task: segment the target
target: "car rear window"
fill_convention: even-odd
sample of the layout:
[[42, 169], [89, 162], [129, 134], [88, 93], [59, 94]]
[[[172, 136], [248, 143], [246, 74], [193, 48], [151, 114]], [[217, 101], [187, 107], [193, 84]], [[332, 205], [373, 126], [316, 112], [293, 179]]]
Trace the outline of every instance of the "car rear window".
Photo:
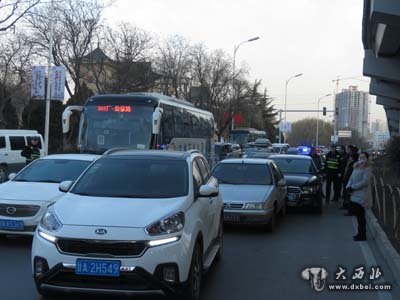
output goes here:
[[260, 185], [271, 185], [273, 181], [269, 167], [265, 164], [250, 164], [242, 163], [244, 164], [232, 163], [222, 163], [217, 165], [213, 171], [213, 176], [218, 179], [220, 183], [227, 184], [237, 184]]
[[77, 160], [61, 159], [40, 159], [35, 161], [28, 166], [15, 177], [13, 181], [36, 182], [41, 182], [58, 183], [69, 180], [73, 181], [77, 179], [80, 175], [88, 166], [92, 162], [88, 161]]
[[290, 174], [291, 173], [309, 174], [313, 174], [317, 172], [316, 171], [313, 164], [311, 159], [307, 159], [285, 158], [273, 158], [273, 159], [280, 169], [282, 173]]
[[182, 160], [160, 159], [119, 158], [114, 157], [110, 157], [100, 159], [87, 170], [73, 189], [72, 193], [84, 195], [101, 197], [146, 198], [166, 198], [181, 197], [188, 194], [188, 169], [186, 161]]

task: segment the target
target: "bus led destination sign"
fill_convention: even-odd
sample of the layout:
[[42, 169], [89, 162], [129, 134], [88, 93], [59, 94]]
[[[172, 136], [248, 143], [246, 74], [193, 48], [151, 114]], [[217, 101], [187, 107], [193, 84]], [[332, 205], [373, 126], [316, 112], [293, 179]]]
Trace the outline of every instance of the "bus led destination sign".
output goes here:
[[105, 105], [101, 106], [97, 106], [97, 111], [100, 112], [111, 112], [126, 113], [130, 113], [132, 112], [132, 108], [131, 106], [121, 105], [114, 105], [116, 106], [110, 105]]

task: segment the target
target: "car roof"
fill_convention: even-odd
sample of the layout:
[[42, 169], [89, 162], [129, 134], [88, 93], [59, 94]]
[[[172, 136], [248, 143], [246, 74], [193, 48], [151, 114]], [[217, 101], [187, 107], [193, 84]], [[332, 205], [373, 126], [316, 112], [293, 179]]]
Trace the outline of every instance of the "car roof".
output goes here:
[[185, 152], [183, 151], [149, 150], [131, 150], [117, 150], [113, 151], [108, 154], [104, 154], [103, 157], [120, 157], [118, 158], [126, 157], [139, 158], [144, 157], [147, 159], [166, 159], [185, 160], [192, 154], [200, 154], [199, 152], [194, 150]]
[[269, 159], [256, 159], [248, 158], [245, 158], [241, 159], [229, 159], [221, 161], [220, 164], [266, 164], [271, 163], [271, 160]]
[[43, 159], [58, 159], [77, 160], [88, 161], [92, 161], [100, 157], [100, 155], [88, 154], [53, 154], [55, 155], [50, 155], [40, 158]]
[[283, 154], [275, 154], [270, 156], [270, 159], [279, 158], [287, 158], [303, 160], [312, 160], [312, 158], [308, 156], [303, 155], [299, 155]]

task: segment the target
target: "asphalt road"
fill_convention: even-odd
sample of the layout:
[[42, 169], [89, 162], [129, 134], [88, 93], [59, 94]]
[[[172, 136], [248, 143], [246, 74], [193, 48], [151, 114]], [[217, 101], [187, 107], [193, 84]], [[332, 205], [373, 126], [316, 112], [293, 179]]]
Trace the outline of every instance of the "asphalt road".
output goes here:
[[[383, 263], [382, 258], [378, 256], [373, 244], [369, 242], [353, 242], [352, 237], [355, 230], [354, 220], [350, 217], [343, 217], [343, 211], [337, 209], [335, 203], [325, 208], [323, 216], [316, 216], [306, 212], [291, 212], [284, 219], [280, 219], [277, 230], [273, 233], [268, 233], [257, 227], [247, 227], [237, 226], [225, 228], [225, 248], [223, 260], [211, 268], [205, 277], [203, 288], [202, 299], [212, 300], [217, 299], [242, 300], [246, 299], [301, 300], [325, 299], [378, 300], [400, 299], [400, 289], [395, 283], [387, 266]], [[41, 299], [34, 287], [30, 269], [30, 239], [9, 238], [0, 242], [0, 300], [16, 299], [21, 300]], [[338, 283], [335, 279], [335, 274], [339, 265], [348, 269], [347, 277], [351, 277], [354, 267], [365, 266], [368, 273], [371, 266], [379, 266], [384, 275], [379, 280], [393, 284], [393, 292], [360, 291], [328, 291], [328, 283]], [[311, 267], [324, 267], [328, 273], [327, 283], [323, 292], [316, 292], [311, 289], [310, 283], [301, 278], [301, 271]], [[65, 299], [88, 299], [88, 297], [80, 297], [70, 296]], [[116, 299], [114, 296], [107, 299]]]

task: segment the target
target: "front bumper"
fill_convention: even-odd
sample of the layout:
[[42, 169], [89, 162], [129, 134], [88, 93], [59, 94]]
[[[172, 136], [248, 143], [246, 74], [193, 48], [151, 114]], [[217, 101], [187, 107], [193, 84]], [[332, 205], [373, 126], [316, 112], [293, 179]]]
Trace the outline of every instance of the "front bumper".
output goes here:
[[291, 196], [289, 192], [288, 195], [289, 198], [287, 202], [287, 206], [294, 207], [317, 207], [321, 205], [321, 203], [319, 193], [306, 194], [302, 193]]
[[59, 263], [39, 277], [35, 278], [35, 282], [39, 290], [65, 293], [96, 294], [123, 295], [127, 296], [152, 294], [150, 295], [171, 295], [175, 293], [175, 287], [168, 284], [162, 281], [157, 274], [152, 274], [140, 267], [129, 267], [121, 266], [120, 277], [83, 276], [75, 274], [75, 265], [71, 264]]
[[237, 223], [244, 224], [268, 224], [272, 217], [273, 213], [273, 209], [265, 210], [246, 210], [242, 209], [238, 210], [224, 209], [224, 223], [239, 224]]
[[[15, 203], [15, 206], [22, 205], [40, 206], [40, 209], [32, 216], [25, 217], [25, 216], [14, 217], [11, 215], [0, 215], [0, 220], [15, 221], [21, 221], [25, 224], [23, 230], [11, 230], [3, 228], [0, 228], [0, 234], [7, 235], [16, 235], [29, 236], [33, 236], [38, 225], [49, 204], [50, 203], [44, 202], [40, 203], [27, 201], [20, 201], [17, 203]], [[10, 206], [14, 206], [13, 204], [10, 204], [10, 201], [0, 201], [0, 204], [4, 204], [6, 203]]]
[[[44, 239], [37, 233], [34, 237], [32, 247], [32, 271], [38, 289], [44, 290], [64, 292], [124, 294], [167, 294], [173, 292], [175, 287], [187, 281], [191, 260], [190, 242], [184, 233], [177, 241], [159, 246], [147, 247], [143, 253], [137, 256], [121, 256], [86, 254], [69, 254], [60, 251], [56, 244]], [[113, 260], [117, 260], [121, 262], [120, 276], [115, 278], [111, 277], [97, 276], [84, 276], [75, 274], [75, 267], [76, 261], [81, 258], [88, 259]], [[167, 266], [173, 266], [175, 273], [175, 281], [166, 283], [163, 278], [163, 268]], [[38, 277], [35, 268], [35, 258], [45, 259], [46, 263], [46, 270]], [[124, 229], [131, 232], [132, 236], [137, 236], [134, 229]]]

